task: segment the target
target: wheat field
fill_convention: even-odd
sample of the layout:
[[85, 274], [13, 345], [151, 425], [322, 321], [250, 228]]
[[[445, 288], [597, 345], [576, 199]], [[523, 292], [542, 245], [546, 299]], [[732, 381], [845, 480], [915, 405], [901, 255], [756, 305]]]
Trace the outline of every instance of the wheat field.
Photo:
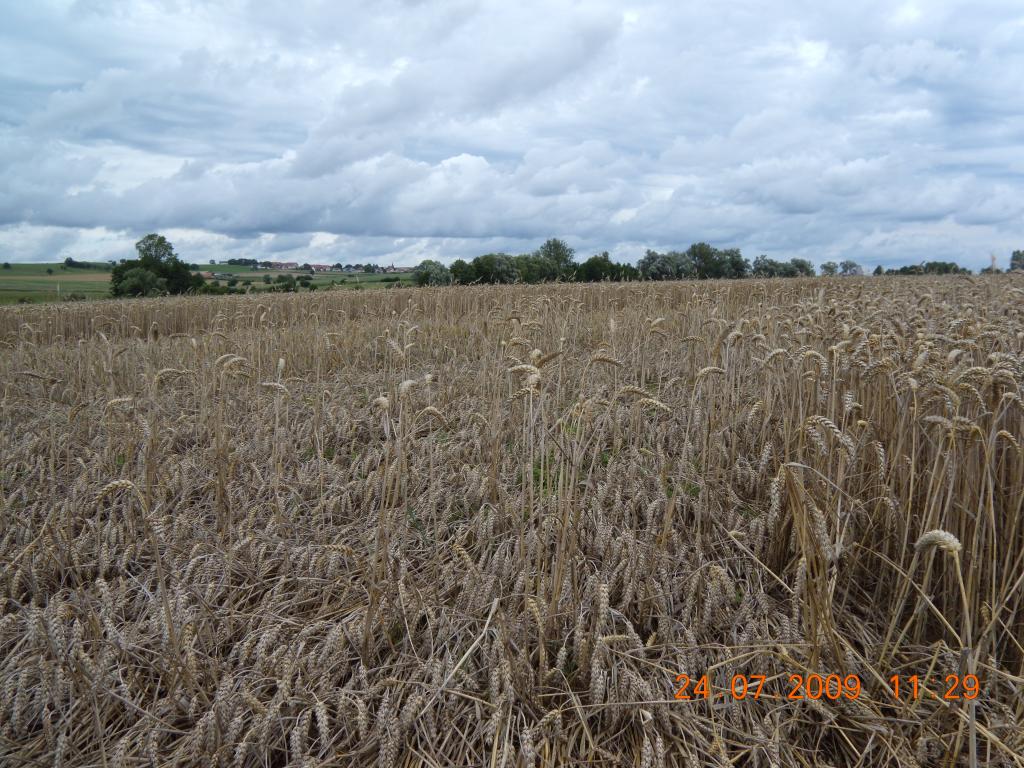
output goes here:
[[[994, 276], [456, 288], [305, 295], [140, 300], [0, 309], [0, 764], [41, 766], [873, 766], [1024, 765], [1024, 279]], [[793, 675], [856, 676], [858, 696], [788, 698]], [[708, 679], [717, 693], [679, 700], [679, 675]], [[945, 698], [948, 676], [978, 679], [978, 697]], [[762, 695], [736, 696], [735, 677], [765, 677]], [[918, 677], [918, 697], [893, 695], [891, 676]]]

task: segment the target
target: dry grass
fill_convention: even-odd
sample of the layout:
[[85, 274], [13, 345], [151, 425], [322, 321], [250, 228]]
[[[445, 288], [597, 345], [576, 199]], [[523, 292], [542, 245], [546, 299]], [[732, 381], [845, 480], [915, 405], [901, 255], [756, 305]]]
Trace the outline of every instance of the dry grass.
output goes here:
[[[0, 311], [0, 761], [5, 765], [406, 765], [843, 766], [1024, 765], [1024, 405], [1024, 282], [1004, 276], [984, 279], [887, 279], [473, 289], [146, 301], [16, 309]], [[674, 701], [675, 675], [707, 673], [721, 689], [737, 674], [769, 676], [762, 699]], [[943, 675], [972, 670], [982, 679], [977, 701], [894, 700], [886, 691], [891, 674], [920, 675], [925, 688], [941, 693]], [[789, 673], [860, 674], [865, 689], [858, 700], [785, 700]]]

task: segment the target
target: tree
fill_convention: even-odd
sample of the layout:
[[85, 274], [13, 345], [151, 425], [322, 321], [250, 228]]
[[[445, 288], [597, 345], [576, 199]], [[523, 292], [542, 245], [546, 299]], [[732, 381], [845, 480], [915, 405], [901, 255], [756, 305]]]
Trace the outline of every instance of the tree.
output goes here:
[[682, 273], [680, 277], [691, 276], [701, 279], [717, 279], [721, 278], [736, 279], [745, 277], [750, 273], [751, 265], [749, 261], [743, 257], [739, 249], [734, 248], [721, 250], [716, 248], [705, 242], [701, 242], [691, 245], [685, 254], [685, 259], [677, 261], [678, 268]]
[[1024, 250], [1013, 250], [1010, 261], [1010, 271], [1024, 270]]
[[[132, 292], [138, 289], [140, 278], [136, 275], [130, 283], [122, 284], [129, 273], [136, 269], [142, 269], [150, 271], [156, 279], [161, 292], [173, 294], [181, 294], [201, 288], [204, 282], [201, 276], [190, 271], [187, 265], [177, 257], [170, 242], [163, 235], [149, 234], [135, 244], [139, 258], [132, 260], [125, 260], [113, 268], [111, 279], [111, 291], [114, 296], [140, 295]], [[150, 286], [148, 280], [145, 285]]]
[[164, 262], [177, 257], [170, 242], [162, 235], [152, 233], [147, 235], [135, 244], [135, 248], [144, 267], [149, 268], [153, 264]]
[[863, 274], [863, 270], [859, 264], [851, 260], [845, 260], [839, 263], [840, 276], [854, 276]]
[[415, 269], [413, 274], [415, 283], [420, 286], [426, 286], [449, 285], [452, 281], [452, 273], [449, 268], [437, 261], [433, 260], [424, 260]]
[[900, 275], [924, 275], [924, 270], [921, 265], [908, 265], [899, 268], [895, 272]]
[[834, 276], [838, 273], [839, 265], [833, 261], [828, 261], [820, 264], [820, 272], [822, 276]]
[[798, 258], [791, 258], [790, 263], [797, 276], [813, 277], [815, 273], [813, 265], [809, 260]]
[[643, 278], [649, 280], [662, 280], [671, 279], [675, 277], [673, 268], [671, 262], [666, 255], [650, 249], [648, 249], [638, 263], [638, 268]]
[[704, 242], [700, 242], [691, 245], [687, 253], [693, 264], [695, 275], [698, 279], [710, 279], [724, 276], [724, 269], [717, 250], [709, 244]]
[[[924, 275], [971, 274], [971, 270], [961, 267], [954, 262], [928, 261], [920, 264], [903, 266], [884, 270], [884, 274], [902, 276]], [[875, 269], [874, 274], [883, 274], [880, 266]]]
[[781, 262], [770, 258], [765, 255], [761, 255], [755, 259], [752, 266], [751, 273], [754, 277], [771, 277], [790, 278], [804, 276], [810, 277], [815, 275], [813, 264], [806, 259], [794, 258], [787, 262]]
[[593, 282], [600, 281], [620, 281], [637, 280], [640, 276], [639, 270], [631, 264], [611, 261], [607, 250], [590, 258], [576, 267], [576, 278], [581, 281]]
[[624, 263], [617, 263], [618, 274], [615, 280], [626, 281], [632, 281], [639, 280], [641, 276], [638, 268], [632, 264]]
[[49, 275], [55, 274], [53, 269], [48, 267], [45, 272]]
[[577, 278], [582, 281], [589, 282], [594, 282], [618, 279], [621, 265], [616, 264], [611, 261], [608, 252], [604, 252], [591, 257], [577, 267]]
[[461, 259], [457, 259], [451, 264], [450, 269], [453, 280], [456, 284], [463, 285], [470, 284], [476, 279], [474, 271], [470, 264]]
[[752, 266], [752, 275], [757, 278], [767, 278], [780, 276], [778, 273], [781, 265], [777, 260], [771, 259], [766, 255], [762, 254], [754, 259]]
[[2, 266], [2, 268], [6, 270], [10, 270], [11, 266], [9, 262], [4, 262]]
[[954, 262], [928, 261], [920, 265], [924, 274], [934, 274], [938, 275], [953, 274], [970, 274], [970, 270], [961, 267]]
[[881, 265], [877, 265], [872, 274], [875, 276], [880, 276], [884, 274], [884, 271]]
[[518, 273], [510, 256], [502, 253], [488, 254], [474, 258], [471, 264], [476, 278], [485, 283], [512, 283], [517, 281]]
[[571, 279], [576, 267], [574, 260], [575, 251], [562, 240], [557, 238], [551, 238], [544, 242], [535, 254], [547, 264], [551, 274], [550, 279]]
[[643, 279], [652, 280], [664, 280], [690, 278], [694, 276], [694, 266], [691, 256], [687, 253], [672, 251], [663, 254], [649, 249], [638, 263], [638, 270]]
[[796, 276], [796, 271], [790, 264], [784, 263], [770, 258], [765, 255], [761, 255], [754, 259], [751, 269], [751, 273], [754, 277], [763, 278], [793, 277]]
[[740, 249], [732, 248], [733, 249], [717, 250], [717, 255], [720, 265], [721, 276], [730, 279], [739, 279], [747, 277], [750, 271], [750, 262], [742, 256]]
[[531, 254], [523, 254], [512, 257], [512, 263], [517, 272], [519, 281], [532, 284], [555, 279], [558, 273], [553, 263], [545, 259], [535, 252]]

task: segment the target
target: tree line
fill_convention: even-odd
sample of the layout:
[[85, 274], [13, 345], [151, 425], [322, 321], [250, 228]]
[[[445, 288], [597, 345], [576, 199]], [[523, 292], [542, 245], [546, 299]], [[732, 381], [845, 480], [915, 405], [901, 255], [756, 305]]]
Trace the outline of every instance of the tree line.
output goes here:
[[575, 261], [575, 251], [561, 239], [553, 238], [548, 240], [534, 252], [515, 256], [503, 253], [489, 253], [467, 261], [459, 258], [448, 267], [435, 260], [424, 261], [415, 269], [414, 278], [418, 285], [530, 283], [561, 281], [588, 282], [614, 281], [694, 279], [735, 279], [749, 277], [783, 277], [814, 276], [814, 267], [808, 260], [800, 259], [780, 262], [761, 255], [752, 263], [741, 255], [740, 249], [718, 249], [704, 242], [692, 244], [686, 251], [670, 251], [663, 253], [649, 249], [636, 265], [612, 261], [607, 251], [597, 254], [582, 262]]
[[918, 265], [910, 265], [882, 270], [881, 265], [875, 268], [873, 275], [894, 275], [898, 276], [964, 274], [971, 274], [971, 270], [961, 267], [954, 262], [928, 261]]
[[[535, 252], [514, 256], [503, 253], [489, 253], [467, 261], [460, 259], [447, 266], [435, 260], [425, 260], [414, 269], [414, 280], [419, 285], [536, 283], [558, 281], [586, 282], [648, 280], [771, 278], [813, 277], [817, 273], [810, 260], [799, 258], [780, 261], [761, 254], [751, 262], [736, 248], [719, 249], [704, 242], [695, 243], [684, 251], [659, 252], [649, 249], [636, 265], [613, 262], [606, 251], [581, 262], [575, 262], [575, 251], [562, 240], [556, 238], [548, 240]], [[971, 274], [971, 270], [951, 262], [927, 261], [920, 264], [887, 269], [878, 266], [872, 274], [893, 276]], [[864, 274], [863, 267], [852, 259], [838, 262], [826, 261], [819, 266], [821, 276], [855, 276]], [[1013, 251], [1009, 270], [1024, 270], [1024, 251]], [[993, 266], [981, 270], [982, 274], [1000, 271]]]
[[[553, 238], [546, 241], [534, 252], [514, 256], [503, 253], [484, 254], [469, 261], [458, 259], [448, 266], [434, 260], [422, 261], [412, 274], [417, 285], [542, 283], [555, 281], [580, 282], [697, 279], [787, 278], [815, 276], [815, 268], [809, 260], [796, 258], [781, 262], [762, 254], [751, 262], [736, 248], [720, 249], [703, 242], [695, 243], [684, 251], [647, 251], [636, 265], [614, 262], [606, 251], [595, 255], [582, 262], [576, 262], [574, 249], [561, 239]], [[114, 296], [143, 296], [169, 294], [225, 292], [219, 285], [210, 285], [175, 253], [172, 244], [162, 235], [150, 234], [136, 243], [137, 259], [123, 260], [112, 269], [111, 291]], [[971, 274], [970, 270], [951, 262], [928, 261], [921, 264], [883, 270], [881, 265], [874, 270], [875, 275]], [[828, 261], [819, 266], [823, 276], [848, 276], [864, 274], [861, 266], [854, 261], [845, 260], [839, 263]], [[1024, 251], [1013, 251], [1010, 270], [1024, 270]], [[232, 259], [228, 263], [263, 264], [254, 260]], [[85, 263], [67, 259], [65, 266], [84, 267]], [[288, 290], [290, 286], [274, 285], [276, 290]], [[998, 271], [994, 265], [981, 272]]]
[[[751, 262], [736, 248], [720, 249], [703, 242], [695, 243], [685, 250], [661, 252], [649, 249], [636, 265], [612, 261], [607, 251], [597, 254], [582, 262], [575, 261], [575, 251], [562, 240], [556, 238], [548, 240], [535, 252], [514, 256], [503, 253], [491, 253], [476, 257], [468, 262], [459, 258], [448, 267], [435, 260], [424, 261], [415, 269], [414, 278], [418, 285], [472, 284], [477, 283], [535, 283], [557, 281], [591, 282], [610, 281], [698, 279], [740, 279], [750, 277], [791, 277], [814, 276], [815, 270], [811, 262], [800, 257], [781, 262], [762, 254]], [[853, 262], [844, 262], [838, 266], [830, 262], [823, 266], [823, 274], [861, 274], [860, 266]]]

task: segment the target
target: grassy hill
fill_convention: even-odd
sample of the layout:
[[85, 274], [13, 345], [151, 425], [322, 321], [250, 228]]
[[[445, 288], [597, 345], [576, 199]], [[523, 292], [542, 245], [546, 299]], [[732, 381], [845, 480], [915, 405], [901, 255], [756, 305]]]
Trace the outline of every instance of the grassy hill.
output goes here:
[[91, 263], [90, 268], [66, 268], [63, 263], [12, 264], [0, 270], [0, 304], [16, 303], [22, 300], [34, 302], [58, 301], [74, 295], [90, 299], [108, 297], [111, 268], [109, 262]]

